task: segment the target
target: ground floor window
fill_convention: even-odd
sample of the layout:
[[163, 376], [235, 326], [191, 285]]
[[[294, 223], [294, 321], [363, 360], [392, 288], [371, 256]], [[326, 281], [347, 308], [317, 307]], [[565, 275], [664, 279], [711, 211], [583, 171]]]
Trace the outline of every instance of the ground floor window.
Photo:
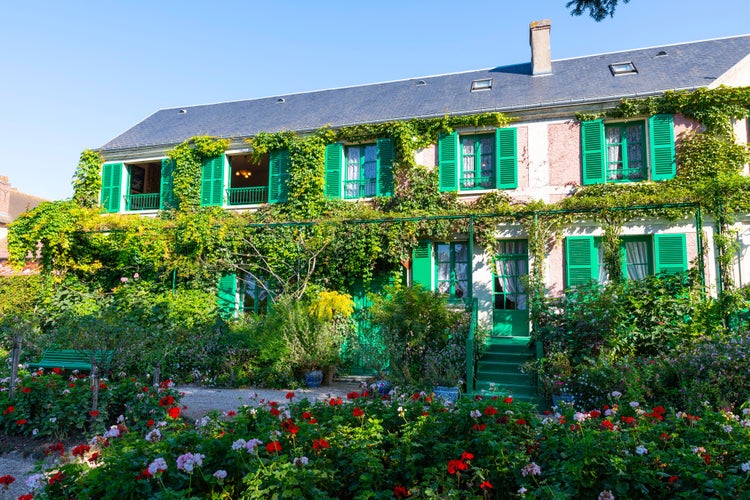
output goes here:
[[528, 253], [526, 240], [499, 241], [498, 252], [494, 260], [493, 276], [494, 274], [493, 299], [494, 308], [502, 310], [524, 310], [528, 309], [527, 296], [521, 277], [528, 275]]
[[436, 285], [436, 290], [440, 293], [445, 295], [450, 299], [454, 299], [458, 300], [468, 296], [468, 270], [469, 263], [468, 242], [453, 242], [449, 243], [436, 243], [436, 260], [435, 264], [437, 280]]

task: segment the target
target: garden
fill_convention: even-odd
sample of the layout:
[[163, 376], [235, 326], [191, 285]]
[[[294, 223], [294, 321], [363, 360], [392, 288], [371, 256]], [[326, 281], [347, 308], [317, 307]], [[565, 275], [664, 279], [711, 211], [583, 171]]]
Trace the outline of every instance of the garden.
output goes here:
[[[736, 215], [750, 212], [750, 179], [740, 174], [750, 158], [746, 147], [735, 144], [729, 120], [747, 117], [749, 90], [720, 88], [624, 102], [607, 116], [623, 118], [661, 113], [680, 114], [705, 125], [701, 132], [680, 142], [677, 177], [668, 181], [584, 186], [559, 203], [516, 203], [502, 191], [483, 194], [468, 204], [439, 189], [438, 175], [415, 163], [415, 152], [456, 127], [503, 127], [511, 118], [497, 114], [397, 122], [314, 132], [304, 137], [287, 132], [257, 135], [251, 147], [258, 155], [285, 149], [290, 155], [287, 201], [239, 214], [199, 203], [201, 162], [224, 153], [228, 141], [194, 136], [166, 154], [174, 169], [170, 203], [155, 218], [100, 213], [102, 156], [85, 150], [75, 174], [73, 200], [44, 203], [15, 221], [8, 232], [11, 263], [34, 271], [0, 279], [0, 353], [7, 362], [0, 367], [0, 429], [7, 435], [51, 442], [23, 500], [71, 498], [602, 498], [738, 498], [750, 496], [750, 348], [747, 304], [750, 292], [733, 281], [732, 265], [737, 255]], [[420, 241], [446, 241], [463, 234], [490, 258], [497, 253], [497, 227], [520, 227], [528, 241], [530, 270], [523, 280], [529, 296], [531, 338], [540, 355], [522, 367], [534, 377], [540, 395], [537, 404], [523, 403], [502, 387], [449, 400], [438, 396], [438, 385], [471, 389], [466, 365], [481, 358], [488, 329], [432, 291], [406, 285], [404, 277]], [[702, 262], [692, 263], [690, 272], [628, 280], [622, 273], [618, 254], [624, 226], [654, 217], [677, 225], [692, 217], [699, 235], [701, 216], [714, 225], [717, 289], [710, 294]], [[360, 204], [325, 197], [324, 149], [332, 141], [361, 142], [383, 137], [394, 140], [393, 195]], [[264, 401], [193, 421], [185, 418], [174, 383], [215, 387], [298, 387], [316, 370], [327, 376], [356, 373], [370, 378], [363, 390], [311, 404], [290, 391], [283, 401]], [[581, 217], [602, 227], [603, 259], [610, 282], [581, 285], [559, 297], [547, 297], [544, 280], [546, 254]], [[49, 349], [79, 352], [91, 371], [35, 367]], [[19, 478], [1, 475], [0, 496]]]

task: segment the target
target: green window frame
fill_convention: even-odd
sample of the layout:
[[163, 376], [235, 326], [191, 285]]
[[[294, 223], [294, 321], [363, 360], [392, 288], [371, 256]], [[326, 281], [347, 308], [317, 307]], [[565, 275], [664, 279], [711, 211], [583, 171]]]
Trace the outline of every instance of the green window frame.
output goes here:
[[439, 135], [437, 147], [438, 155], [439, 188], [440, 192], [449, 192], [494, 189], [514, 189], [518, 187], [517, 128], [497, 128], [493, 134], [472, 133], [460, 135], [456, 132]]
[[451, 301], [463, 300], [470, 296], [469, 288], [471, 284], [469, 280], [471, 259], [468, 242], [462, 241], [461, 242], [435, 243], [435, 261], [434, 265], [435, 287], [436, 292], [447, 297]]
[[244, 272], [238, 284], [240, 301], [241, 307], [243, 312], [248, 313], [260, 314], [268, 311], [271, 304], [268, 288], [268, 281], [261, 284], [258, 283], [258, 278], [249, 273]]
[[674, 132], [674, 116], [667, 114], [652, 115], [646, 120], [606, 123], [602, 119], [581, 122], [581, 140], [582, 180], [584, 185], [618, 182], [635, 182], [649, 179], [655, 181], [670, 179], [676, 175]]
[[495, 188], [495, 141], [492, 134], [460, 135], [459, 161], [460, 171], [460, 190], [474, 190]]
[[116, 213], [120, 211], [121, 206], [122, 184], [122, 172], [124, 167], [123, 163], [105, 163], [102, 167], [102, 179], [101, 204], [104, 211], [110, 213]]
[[606, 154], [606, 182], [629, 182], [647, 180], [646, 156], [645, 121], [630, 121], [613, 123], [604, 125]]
[[344, 157], [345, 164], [344, 173], [344, 184], [343, 191], [345, 199], [355, 199], [375, 196], [377, 192], [378, 149], [377, 144], [363, 144], [359, 145], [346, 146]]
[[498, 242], [498, 253], [494, 256], [493, 269], [493, 308], [497, 310], [528, 310], [528, 296], [520, 277], [528, 275], [528, 240], [503, 240]]
[[236, 316], [237, 310], [237, 275], [233, 272], [221, 274], [218, 280], [217, 293], [217, 302], [220, 315], [224, 318], [228, 318]]

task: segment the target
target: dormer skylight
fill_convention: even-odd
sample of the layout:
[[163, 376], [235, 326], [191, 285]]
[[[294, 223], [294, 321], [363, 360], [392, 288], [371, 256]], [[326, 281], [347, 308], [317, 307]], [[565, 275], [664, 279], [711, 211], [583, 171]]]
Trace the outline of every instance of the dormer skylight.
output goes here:
[[487, 90], [492, 90], [492, 84], [493, 80], [491, 78], [487, 79], [473, 80], [471, 87], [471, 92]]
[[610, 70], [614, 76], [624, 75], [629, 74], [633, 74], [637, 73], [637, 69], [632, 61], [624, 62], [614, 63], [609, 65]]

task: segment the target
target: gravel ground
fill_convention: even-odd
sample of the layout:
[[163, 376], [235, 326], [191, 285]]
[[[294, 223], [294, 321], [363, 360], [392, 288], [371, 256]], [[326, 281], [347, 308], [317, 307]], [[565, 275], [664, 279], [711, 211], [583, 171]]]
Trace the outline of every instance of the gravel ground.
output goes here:
[[[214, 410], [224, 411], [235, 410], [244, 405], [257, 406], [261, 400], [279, 402], [285, 405], [287, 392], [293, 391], [297, 400], [306, 399], [312, 402], [329, 399], [331, 397], [345, 397], [347, 393], [362, 388], [358, 381], [335, 381], [331, 386], [312, 388], [302, 388], [281, 390], [263, 389], [221, 389], [186, 386], [176, 388], [183, 394], [182, 403], [185, 408], [182, 413], [187, 420], [195, 420]], [[23, 452], [15, 450], [0, 454], [0, 476], [11, 475], [17, 479], [7, 490], [0, 489], [0, 499], [15, 499], [24, 494], [29, 493], [29, 489], [25, 484], [27, 477], [34, 473], [38, 458]], [[56, 464], [48, 458], [44, 463], [44, 469], [50, 469]]]

